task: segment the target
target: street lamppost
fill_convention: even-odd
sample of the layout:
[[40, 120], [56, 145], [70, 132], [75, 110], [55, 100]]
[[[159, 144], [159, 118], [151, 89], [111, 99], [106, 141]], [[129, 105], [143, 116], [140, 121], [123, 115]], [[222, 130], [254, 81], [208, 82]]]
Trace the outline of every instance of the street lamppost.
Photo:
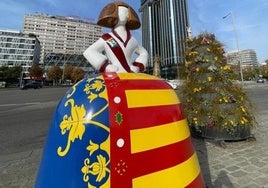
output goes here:
[[228, 18], [226, 17], [231, 16], [233, 28], [236, 42], [237, 53], [238, 59], [238, 65], [239, 67], [241, 80], [242, 86], [244, 86], [243, 75], [242, 67], [241, 65], [239, 51], [239, 46], [237, 34], [236, 28], [234, 20], [234, 17], [232, 12], [230, 12], [225, 16], [224, 15], [223, 19]]

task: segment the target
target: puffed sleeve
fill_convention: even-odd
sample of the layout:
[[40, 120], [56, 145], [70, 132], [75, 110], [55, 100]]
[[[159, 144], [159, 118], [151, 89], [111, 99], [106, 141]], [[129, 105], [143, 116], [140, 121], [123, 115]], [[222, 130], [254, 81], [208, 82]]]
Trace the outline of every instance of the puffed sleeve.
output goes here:
[[106, 55], [103, 54], [105, 47], [105, 41], [101, 38], [99, 38], [99, 39], [85, 50], [83, 54], [84, 56], [91, 65], [98, 71], [103, 72], [103, 71], [108, 64], [108, 60], [106, 56]]
[[137, 46], [139, 47], [137, 47], [135, 52], [138, 56], [137, 57], [133, 63], [133, 65], [139, 67], [140, 72], [141, 71], [144, 71], [147, 66], [148, 62], [149, 55], [146, 49], [139, 45]]

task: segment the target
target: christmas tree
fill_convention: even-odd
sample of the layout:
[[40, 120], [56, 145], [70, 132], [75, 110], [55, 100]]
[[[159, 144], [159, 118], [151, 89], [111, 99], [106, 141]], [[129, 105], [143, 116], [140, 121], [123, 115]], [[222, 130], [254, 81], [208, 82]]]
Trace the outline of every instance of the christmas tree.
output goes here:
[[251, 113], [252, 106], [249, 99], [243, 90], [234, 79], [236, 76], [231, 68], [227, 63], [223, 46], [220, 42], [216, 40], [214, 34], [207, 33], [203, 33], [198, 36], [186, 40], [186, 44], [185, 63], [187, 76], [185, 83], [182, 87], [182, 97], [185, 106], [184, 108], [191, 129], [194, 133], [203, 137], [225, 140], [237, 140], [247, 138], [251, 136], [251, 130], [256, 124], [255, 118], [252, 112]]

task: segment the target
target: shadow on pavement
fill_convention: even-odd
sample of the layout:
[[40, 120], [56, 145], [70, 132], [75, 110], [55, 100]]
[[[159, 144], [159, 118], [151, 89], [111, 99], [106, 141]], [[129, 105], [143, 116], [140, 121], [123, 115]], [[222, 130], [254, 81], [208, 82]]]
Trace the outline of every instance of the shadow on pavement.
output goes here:
[[207, 188], [234, 188], [234, 186], [230, 179], [229, 180], [228, 174], [225, 170], [221, 170], [217, 176], [218, 177], [214, 177], [214, 182], [212, 182], [208, 156], [208, 152], [206, 144], [206, 142], [210, 142], [216, 146], [214, 147], [222, 147], [224, 150], [224, 147], [213, 142], [214, 141], [209, 140], [199, 137], [192, 136], [192, 141], [195, 148], [196, 152], [198, 156], [200, 166], [206, 185]]
[[204, 180], [206, 184], [207, 188], [213, 188], [213, 184], [212, 184], [210, 171], [208, 159], [207, 150], [205, 142], [205, 140], [201, 138], [195, 137], [192, 136], [192, 141], [196, 151], [199, 161], [200, 166]]
[[214, 187], [217, 188], [215, 187], [220, 188], [232, 188], [234, 187], [227, 174], [226, 171], [222, 170], [222, 172], [221, 170], [217, 178], [214, 182]]

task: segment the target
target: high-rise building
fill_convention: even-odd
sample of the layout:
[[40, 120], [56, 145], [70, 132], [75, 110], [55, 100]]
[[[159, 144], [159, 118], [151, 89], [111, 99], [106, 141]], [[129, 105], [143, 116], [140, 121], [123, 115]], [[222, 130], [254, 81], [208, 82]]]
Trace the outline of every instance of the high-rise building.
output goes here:
[[177, 76], [176, 67], [181, 64], [184, 64], [184, 59], [183, 57], [185, 49], [185, 41], [187, 37], [189, 30], [189, 21], [187, 0], [141, 0], [141, 8], [140, 8], [142, 23], [142, 41], [143, 45], [148, 51], [150, 55], [149, 67], [153, 67], [153, 61], [154, 57], [160, 57], [161, 61], [161, 69], [167, 72], [168, 77], [172, 77]]
[[41, 47], [41, 51], [40, 64], [47, 66], [55, 64], [61, 66], [67, 63], [73, 64], [76, 66], [89, 66], [82, 54], [84, 50], [100, 38], [103, 32], [102, 27], [88, 21], [75, 16], [66, 17], [60, 16], [54, 16], [42, 14], [37, 13], [32, 15], [26, 14], [24, 18], [23, 29], [23, 33], [31, 33], [35, 34], [40, 41]]
[[28, 65], [30, 66], [34, 64], [38, 64], [39, 60], [40, 52], [40, 45], [39, 41], [34, 34], [26, 34], [19, 32], [21, 31], [9, 30], [0, 30], [0, 66], [6, 66], [10, 67], [17, 66], [24, 66]]
[[228, 52], [227, 55], [227, 63], [233, 65], [238, 65], [240, 62], [242, 67], [245, 66], [249, 66], [258, 67], [258, 65], [257, 56], [255, 51], [251, 49], [245, 49], [247, 50], [243, 50]]

